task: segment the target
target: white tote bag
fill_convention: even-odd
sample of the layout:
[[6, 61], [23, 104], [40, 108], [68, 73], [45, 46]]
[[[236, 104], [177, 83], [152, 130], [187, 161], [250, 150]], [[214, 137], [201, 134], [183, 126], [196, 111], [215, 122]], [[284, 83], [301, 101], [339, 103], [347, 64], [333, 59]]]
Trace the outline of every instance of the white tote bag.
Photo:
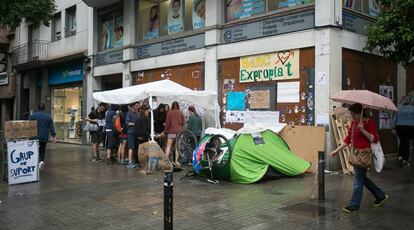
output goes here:
[[374, 165], [375, 171], [379, 173], [382, 169], [385, 162], [384, 154], [381, 145], [379, 141], [376, 143], [371, 143], [371, 147], [373, 154]]

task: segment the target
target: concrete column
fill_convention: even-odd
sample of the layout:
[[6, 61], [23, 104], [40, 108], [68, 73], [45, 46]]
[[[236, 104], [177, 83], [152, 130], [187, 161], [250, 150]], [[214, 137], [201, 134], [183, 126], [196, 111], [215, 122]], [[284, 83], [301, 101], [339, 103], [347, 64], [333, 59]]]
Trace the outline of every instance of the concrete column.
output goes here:
[[123, 64], [122, 83], [122, 88], [127, 87], [132, 85], [132, 75], [130, 70], [131, 62], [129, 61]]
[[[334, 27], [341, 24], [341, 15], [343, 14], [337, 11], [341, 11], [342, 7], [337, 1], [332, 1], [316, 0], [315, 4], [315, 23], [316, 27], [315, 36], [315, 120], [318, 121], [321, 117], [329, 115], [334, 104], [329, 98], [330, 95], [342, 89], [342, 30]], [[334, 143], [334, 138], [331, 125], [328, 120], [329, 130], [326, 134], [326, 153], [335, 148]], [[330, 169], [336, 169], [340, 167], [337, 159], [330, 158], [327, 154], [326, 158]]]
[[124, 45], [126, 45], [135, 44], [136, 38], [136, 27], [137, 23], [136, 16], [136, 8], [137, 10], [136, 4], [137, 0], [124, 0]]
[[[124, 18], [125, 22], [124, 25], [125, 29], [124, 38], [124, 46], [134, 45], [136, 41], [136, 33], [137, 35], [136, 27], [137, 23], [136, 12], [136, 0], [124, 0]], [[127, 87], [132, 85], [132, 80], [130, 69], [130, 61], [134, 60], [134, 48], [125, 48], [123, 51], [123, 60], [122, 87]]]
[[20, 118], [22, 111], [21, 106], [21, 102], [23, 83], [23, 75], [20, 73], [16, 73], [16, 89], [15, 106], [15, 114], [14, 119], [20, 119]]
[[91, 56], [97, 53], [98, 47], [98, 38], [99, 32], [98, 27], [99, 29], [98, 21], [98, 17], [97, 10], [93, 8], [89, 7], [88, 8], [88, 56]]
[[[29, 74], [28, 81], [29, 79], [29, 113], [31, 113], [37, 110], [38, 101], [37, 98], [37, 92], [36, 77], [36, 73], [37, 72], [33, 71]], [[24, 103], [23, 101], [22, 103]]]
[[397, 102], [400, 102], [407, 92], [406, 91], [406, 69], [400, 64], [398, 64], [397, 69], [397, 93], [398, 99], [397, 97]]
[[[205, 66], [204, 70], [205, 82], [205, 90], [211, 90], [218, 91], [218, 69], [217, 50], [217, 46], [220, 41], [220, 30], [214, 29], [205, 32]], [[206, 27], [213, 26], [220, 24], [222, 19], [222, 1], [206, 1]]]
[[97, 10], [93, 8], [89, 7], [88, 10], [88, 55], [90, 59], [90, 66], [91, 68], [89, 72], [85, 71], [84, 82], [84, 91], [86, 96], [84, 99], [84, 104], [86, 104], [85, 115], [87, 115], [92, 107], [96, 105], [92, 97], [92, 93], [96, 91], [101, 89], [101, 83], [100, 78], [94, 78], [94, 56], [98, 50], [98, 38], [99, 32], [98, 17]]
[[47, 67], [43, 67], [41, 70], [42, 84], [41, 89], [41, 93], [40, 98], [41, 96], [41, 102], [45, 103], [45, 112], [50, 114], [51, 110], [51, 92], [50, 88], [48, 84], [48, 69]]

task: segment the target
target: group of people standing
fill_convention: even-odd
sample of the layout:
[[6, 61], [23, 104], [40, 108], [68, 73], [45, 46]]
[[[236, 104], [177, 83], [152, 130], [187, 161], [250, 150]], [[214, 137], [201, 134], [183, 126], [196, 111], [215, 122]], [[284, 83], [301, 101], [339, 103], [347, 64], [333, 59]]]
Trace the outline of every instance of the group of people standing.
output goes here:
[[[92, 162], [98, 162], [102, 160], [99, 157], [99, 144], [104, 141], [104, 145], [106, 149], [106, 163], [112, 164], [117, 162], [132, 169], [138, 167], [138, 151], [139, 145], [150, 140], [151, 130], [150, 108], [148, 104], [148, 99], [143, 101], [135, 102], [129, 105], [110, 105], [107, 110], [105, 103], [100, 103], [96, 109], [93, 109], [86, 119], [86, 121], [96, 124], [100, 127], [98, 131], [90, 131], [92, 150]], [[184, 114], [180, 110], [178, 102], [174, 101], [170, 107], [168, 104], [160, 104], [154, 111], [154, 137], [161, 147], [165, 147], [165, 153], [168, 160], [173, 148], [174, 142], [178, 134], [182, 132], [185, 124]], [[191, 115], [189, 119], [187, 128], [191, 131], [199, 138], [202, 132], [202, 122], [201, 118], [196, 112], [194, 106], [190, 106], [188, 109]], [[175, 153], [174, 161], [172, 161], [173, 165], [180, 166], [179, 159], [179, 154]]]

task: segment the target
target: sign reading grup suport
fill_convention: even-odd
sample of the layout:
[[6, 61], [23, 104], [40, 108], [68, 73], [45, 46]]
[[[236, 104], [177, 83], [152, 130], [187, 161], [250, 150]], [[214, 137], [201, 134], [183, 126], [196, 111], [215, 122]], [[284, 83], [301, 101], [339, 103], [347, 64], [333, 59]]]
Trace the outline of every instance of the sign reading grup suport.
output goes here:
[[11, 184], [17, 184], [31, 182], [39, 180], [38, 167], [38, 142], [35, 140], [24, 140], [22, 141], [11, 141], [7, 143], [8, 161], [8, 182], [11, 186]]
[[281, 51], [279, 52], [252, 56], [240, 57], [240, 67], [239, 82], [242, 83], [252, 82], [269, 81], [281, 80], [298, 79], [299, 77], [299, 49], [295, 50]]

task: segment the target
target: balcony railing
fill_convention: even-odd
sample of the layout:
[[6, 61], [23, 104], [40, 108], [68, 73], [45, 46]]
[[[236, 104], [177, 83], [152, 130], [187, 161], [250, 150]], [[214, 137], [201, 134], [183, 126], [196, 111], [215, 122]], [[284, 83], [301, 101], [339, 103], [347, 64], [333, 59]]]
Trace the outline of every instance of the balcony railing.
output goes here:
[[14, 48], [13, 49], [12, 54], [13, 66], [32, 62], [36, 62], [46, 60], [48, 55], [49, 42], [45, 41], [34, 41], [32, 42], [26, 43], [21, 45]]

